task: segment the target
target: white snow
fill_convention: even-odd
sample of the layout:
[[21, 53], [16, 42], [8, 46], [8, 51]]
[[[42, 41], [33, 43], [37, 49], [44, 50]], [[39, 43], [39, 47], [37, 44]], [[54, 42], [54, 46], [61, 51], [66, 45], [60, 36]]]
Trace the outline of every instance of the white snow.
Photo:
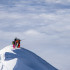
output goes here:
[[16, 57], [15, 59], [8, 61], [4, 61], [3, 64], [4, 67], [3, 70], [13, 70], [14, 66], [16, 65], [17, 59]]
[[4, 48], [1, 50], [0, 49], [0, 54], [4, 54], [6, 52], [10, 52], [15, 53], [11, 50], [13, 50], [13, 48], [11, 44], [10, 46], [8, 46]]
[[4, 49], [0, 50], [0, 70], [57, 70], [57, 69], [48, 63], [38, 56], [32, 52], [23, 48], [13, 49], [12, 45], [5, 47]]
[[5, 53], [8, 52], [16, 54], [11, 50], [14, 50], [11, 44], [10, 46], [8, 46], [6, 47], [1, 50], [0, 51], [0, 70], [13, 70], [12, 67], [13, 69], [17, 61], [17, 58], [13, 59], [9, 61], [5, 61]]

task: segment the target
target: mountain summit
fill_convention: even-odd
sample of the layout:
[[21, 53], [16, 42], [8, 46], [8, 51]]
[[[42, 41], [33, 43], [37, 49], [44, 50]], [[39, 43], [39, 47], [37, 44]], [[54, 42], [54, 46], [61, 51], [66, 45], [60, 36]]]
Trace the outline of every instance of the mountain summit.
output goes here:
[[56, 68], [51, 65], [41, 58], [32, 52], [26, 49], [19, 47], [21, 48], [13, 49], [12, 46], [8, 46], [6, 47], [0, 51], [0, 70], [58, 70]]

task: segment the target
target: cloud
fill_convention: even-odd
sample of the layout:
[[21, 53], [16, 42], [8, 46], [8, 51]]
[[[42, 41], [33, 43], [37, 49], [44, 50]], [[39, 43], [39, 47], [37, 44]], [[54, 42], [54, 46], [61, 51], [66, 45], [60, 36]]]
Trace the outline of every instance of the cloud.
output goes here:
[[[37, 13], [35, 14], [40, 13], [52, 13], [56, 11], [57, 10], [66, 9], [70, 9], [69, 1], [67, 0], [68, 1], [64, 0], [41, 0], [39, 1], [35, 0], [31, 1], [31, 0], [30, 1], [26, 0], [28, 1], [23, 0], [25, 1], [19, 0], [17, 1], [19, 2], [13, 1], [9, 1], [9, 4], [8, 1], [7, 1], [4, 6], [3, 2], [0, 6], [3, 6], [2, 10], [10, 12], [10, 11], [20, 13], [25, 13], [23, 14], [28, 13]], [[7, 3], [8, 3], [8, 4], [7, 5]]]
[[46, 2], [53, 3], [60, 3], [65, 4], [66, 3], [70, 3], [70, 0], [45, 0]]
[[46, 2], [53, 3], [60, 3], [62, 1], [60, 0], [45, 0]]
[[40, 33], [34, 30], [29, 30], [24, 33], [27, 35], [32, 35], [30, 36], [35, 35], [39, 35]]
[[12, 13], [1, 11], [0, 12], [0, 19], [18, 19], [23, 17], [21, 15], [16, 13]]

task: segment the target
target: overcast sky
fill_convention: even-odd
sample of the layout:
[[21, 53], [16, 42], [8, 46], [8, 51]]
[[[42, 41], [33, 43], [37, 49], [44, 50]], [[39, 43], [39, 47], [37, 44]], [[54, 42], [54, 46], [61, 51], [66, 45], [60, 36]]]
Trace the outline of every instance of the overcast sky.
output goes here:
[[60, 70], [70, 70], [70, 0], [0, 0], [0, 49], [4, 48], [6, 46], [11, 45], [12, 40], [16, 37], [20, 38], [21, 39], [25, 39], [21, 41], [21, 46], [28, 49], [32, 51], [38, 55], [51, 64]]

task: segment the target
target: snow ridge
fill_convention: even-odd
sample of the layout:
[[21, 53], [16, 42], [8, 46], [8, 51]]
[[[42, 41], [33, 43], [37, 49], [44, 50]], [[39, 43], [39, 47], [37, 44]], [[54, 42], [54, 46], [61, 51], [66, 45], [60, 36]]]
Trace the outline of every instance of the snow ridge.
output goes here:
[[[9, 46], [0, 51], [0, 55], [1, 53], [0, 58], [1, 58], [0, 61], [0, 70], [57, 70], [57, 69], [44, 60], [43, 59], [32, 52], [26, 49], [22, 48], [17, 49], [13, 49], [12, 46]], [[2, 55], [2, 56], [1, 57], [1, 55]]]

